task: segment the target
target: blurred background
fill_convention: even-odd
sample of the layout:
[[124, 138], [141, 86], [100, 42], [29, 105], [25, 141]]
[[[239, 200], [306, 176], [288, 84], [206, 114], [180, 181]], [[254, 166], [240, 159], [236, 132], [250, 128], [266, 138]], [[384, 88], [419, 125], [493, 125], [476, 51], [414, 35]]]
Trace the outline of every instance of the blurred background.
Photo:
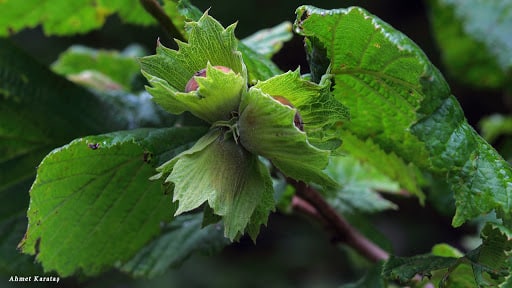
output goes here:
[[[333, 244], [328, 233], [317, 223], [301, 215], [276, 213], [269, 218], [268, 227], [264, 228], [255, 246], [250, 239], [244, 238], [239, 242], [225, 248], [218, 256], [195, 255], [182, 266], [154, 279], [133, 279], [119, 272], [112, 271], [94, 279], [83, 279], [73, 278], [60, 280], [59, 287], [246, 287], [336, 287], [344, 283], [354, 281], [361, 277], [369, 266], [367, 262], [339, 244]], [[442, 71], [464, 110], [470, 124], [479, 129], [478, 124], [483, 117], [496, 113], [508, 114], [509, 108], [503, 90], [495, 87], [476, 87], [467, 85], [446, 71], [439, 48], [433, 35], [429, 6], [425, 1], [393, 0], [341, 1], [323, 0], [297, 1], [251, 0], [236, 2], [225, 0], [211, 1], [195, 0], [191, 2], [202, 10], [210, 9], [209, 14], [226, 26], [237, 21], [236, 37], [244, 38], [259, 30], [277, 25], [285, 21], [295, 21], [295, 8], [301, 5], [308, 4], [327, 9], [348, 7], [353, 5], [362, 7], [389, 23], [415, 41], [424, 51], [433, 63]], [[396, 255], [407, 256], [429, 252], [434, 244], [445, 242], [463, 249], [464, 235], [475, 233], [476, 227], [469, 225], [456, 230], [451, 227], [451, 215], [443, 215], [428, 203], [422, 208], [417, 199], [397, 198], [390, 199], [399, 205], [399, 211], [384, 212], [374, 217], [368, 216], [371, 223], [375, 224], [384, 237], [390, 240], [389, 245]], [[94, 48], [122, 50], [132, 43], [140, 44], [149, 54], [153, 54], [157, 37], [168, 47], [176, 46], [159, 27], [141, 27], [123, 23], [117, 16], [111, 16], [103, 28], [80, 36], [64, 37], [45, 36], [40, 28], [25, 30], [12, 36], [12, 40], [46, 66], [57, 60], [59, 54], [75, 43]], [[306, 74], [308, 67], [301, 37], [296, 35], [272, 58], [283, 71], [299, 68]], [[504, 139], [498, 138], [495, 143], [503, 146]], [[37, 287], [37, 283], [30, 283], [29, 287]], [[0, 286], [5, 285], [6, 281], [0, 281]]]

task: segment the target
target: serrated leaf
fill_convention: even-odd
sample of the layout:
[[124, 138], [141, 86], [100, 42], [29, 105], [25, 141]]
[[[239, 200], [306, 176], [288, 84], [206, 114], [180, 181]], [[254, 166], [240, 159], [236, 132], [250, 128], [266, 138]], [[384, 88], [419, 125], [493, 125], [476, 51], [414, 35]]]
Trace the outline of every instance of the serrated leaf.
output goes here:
[[[274, 193], [272, 183], [271, 184], [272, 179], [268, 179], [270, 180], [260, 184], [264, 185], [265, 190], [262, 194], [256, 207], [246, 228], [246, 231], [253, 241], [255, 243], [260, 231], [262, 225], [267, 225], [268, 219], [270, 213], [275, 211], [276, 202], [274, 197]], [[269, 172], [266, 167], [260, 163], [259, 169], [261, 174], [265, 175]]]
[[363, 165], [354, 158], [348, 155], [344, 156], [332, 157], [326, 171], [341, 186], [336, 190], [326, 192], [326, 197], [330, 204], [338, 210], [341, 214], [345, 215], [358, 212], [367, 213], [373, 213], [389, 209], [397, 209], [396, 205], [382, 197], [378, 192], [396, 193], [400, 192], [400, 188], [398, 184], [379, 172], [370, 165]]
[[335, 99], [330, 90], [330, 81], [327, 77], [319, 84], [314, 83], [302, 78], [301, 77], [298, 70], [285, 73], [257, 83], [254, 87], [261, 89], [263, 93], [273, 96], [283, 97], [289, 101], [291, 105], [296, 108], [303, 122], [303, 128], [308, 136], [308, 141], [316, 147], [328, 150], [333, 150], [341, 144], [338, 135], [336, 135], [336, 126], [343, 121], [347, 120], [350, 118], [348, 109]]
[[444, 270], [438, 271], [438, 273], [434, 272], [433, 274], [437, 276], [435, 280], [439, 280], [439, 282], [436, 281], [435, 283], [439, 283], [439, 288], [457, 288], [478, 287], [471, 266], [466, 264], [463, 264], [456, 267], [448, 273], [449, 275], [445, 274], [449, 271]]
[[505, 278], [511, 274], [511, 258], [510, 253], [512, 250], [512, 241], [508, 238], [506, 233], [502, 232], [503, 227], [492, 224], [487, 224], [481, 232], [482, 244], [474, 250], [468, 252], [464, 257], [466, 261], [469, 265], [462, 265], [453, 271], [448, 271], [441, 283], [445, 287], [467, 287], [468, 283], [473, 283], [471, 286], [486, 287], [496, 287], [501, 284], [505, 285]]
[[425, 276], [429, 276], [434, 275], [433, 279], [439, 282], [439, 287], [494, 287], [505, 281], [505, 277], [510, 274], [510, 258], [509, 253], [512, 249], [512, 241], [508, 239], [499, 229], [489, 224], [482, 231], [483, 244], [463, 256], [458, 250], [445, 244], [436, 245], [432, 250], [432, 254], [419, 255], [407, 258], [392, 256], [385, 264], [383, 271], [383, 276], [391, 280], [395, 280], [403, 283], [407, 283], [413, 279], [416, 275]]
[[205, 254], [209, 255], [217, 253], [230, 242], [223, 235], [223, 230], [221, 225], [210, 225], [202, 228], [201, 223], [203, 214], [192, 214], [190, 215], [182, 215], [177, 217], [163, 228], [163, 233], [159, 237], [152, 241], [138, 252], [132, 259], [120, 267], [121, 271], [128, 273], [136, 277], [142, 277], [151, 278], [163, 274], [170, 268], [178, 267], [188, 258], [194, 254]]
[[32, 28], [38, 25], [42, 25], [45, 35], [70, 35], [80, 33], [84, 33], [99, 28], [104, 24], [107, 17], [117, 12], [122, 19], [130, 23], [145, 25], [156, 23], [149, 14], [145, 12], [143, 8], [137, 0], [94, 1], [84, 0], [73, 1], [59, 0], [46, 0], [42, 1], [34, 0], [22, 1], [4, 1], [0, 2], [0, 10], [3, 14], [0, 18], [0, 36], [5, 36], [22, 30], [26, 28]]
[[[238, 49], [242, 54], [243, 60], [247, 68], [248, 80], [249, 82], [254, 84], [259, 80], [265, 80], [274, 76], [281, 74], [282, 72], [277, 66], [276, 64], [266, 57], [258, 53], [245, 44], [241, 41], [238, 41]], [[187, 0], [181, 0], [178, 5], [180, 14], [189, 20], [194, 21], [198, 21], [203, 14], [198, 8], [194, 6]]]
[[292, 23], [286, 21], [273, 27], [272, 27], [257, 31], [257, 32], [241, 40], [247, 46], [254, 51], [268, 58], [270, 58], [282, 48], [284, 42], [289, 41], [293, 35], [291, 31], [292, 27]]
[[[509, 275], [511, 271], [510, 263], [511, 259], [510, 254], [512, 250], [512, 240], [508, 239], [506, 235], [502, 233], [499, 229], [489, 224], [482, 231], [481, 236], [483, 243], [477, 248], [467, 254], [467, 258], [472, 261], [472, 266], [476, 282], [481, 286], [490, 285], [491, 280], [495, 285], [503, 282], [505, 276]], [[486, 277], [485, 273], [491, 276], [490, 277]]]
[[169, 218], [173, 215], [170, 196], [161, 192], [160, 182], [152, 182], [147, 179], [154, 174], [154, 165], [161, 161], [160, 157], [165, 157], [164, 151], [176, 154], [191, 141], [195, 140], [205, 130], [194, 128], [171, 128], [167, 129], [144, 129], [113, 133], [77, 139], [69, 144], [53, 151], [41, 162], [36, 179], [30, 192], [31, 199], [28, 213], [29, 227], [20, 245], [24, 253], [36, 256], [36, 260], [42, 263], [45, 271], [57, 271], [63, 278], [80, 271], [86, 275], [96, 275], [119, 261], [126, 261], [160, 231], [160, 221]]
[[[98, 73], [99, 80], [105, 79], [101, 90], [116, 90], [123, 89], [130, 92], [134, 78], [139, 72], [140, 68], [135, 55], [130, 55], [112, 50], [99, 50], [77, 45], [69, 48], [59, 56], [59, 59], [52, 65], [52, 69], [57, 73], [77, 80], [82, 80], [81, 83], [90, 84], [89, 87], [98, 88], [94, 85], [97, 81], [88, 82], [85, 73], [93, 74]], [[134, 50], [129, 47], [127, 51]]]
[[425, 276], [431, 275], [431, 271], [445, 269], [456, 264], [458, 258], [434, 256], [435, 255], [424, 254], [426, 255], [419, 255], [411, 257], [401, 257], [391, 256], [389, 260], [384, 265], [382, 274], [385, 278], [402, 283], [407, 283], [413, 279], [416, 275]]
[[[398, 282], [402, 284], [412, 284], [416, 286], [421, 287], [428, 285], [437, 285], [434, 287], [454, 287], [458, 288], [469, 287], [477, 287], [471, 266], [464, 263], [465, 259], [459, 256], [460, 252], [453, 248], [445, 244], [434, 246], [432, 254], [427, 254], [410, 257], [400, 257], [392, 256], [384, 265], [382, 272], [382, 276], [386, 279]], [[421, 281], [418, 276], [422, 277]]]
[[[506, 84], [507, 78], [506, 71], [512, 67], [512, 63], [506, 55], [512, 56], [508, 51], [512, 46], [509, 40], [509, 28], [512, 23], [509, 19], [512, 15], [509, 11], [512, 6], [506, 1], [467, 1], [433, 0], [428, 2], [430, 6], [430, 18], [435, 38], [440, 48], [441, 57], [449, 75], [466, 85], [474, 87], [498, 88]], [[503, 11], [497, 14], [496, 11]]]
[[[251, 236], [256, 236], [261, 224], [266, 224], [269, 213], [274, 209], [272, 183], [269, 173], [265, 166], [258, 160], [257, 156], [250, 153], [219, 130], [213, 130], [204, 136], [190, 149], [184, 152], [169, 162], [162, 165], [159, 169], [165, 175], [170, 172], [165, 181], [174, 184], [173, 201], [179, 201], [179, 207], [176, 213], [177, 215], [197, 208], [206, 201], [215, 214], [222, 216], [225, 228], [225, 235], [232, 240], [239, 234], [243, 234], [249, 224], [252, 224], [249, 229]], [[273, 201], [268, 201], [269, 197]]]
[[196, 72], [206, 67], [208, 62], [214, 65], [226, 66], [238, 73], [244, 74], [240, 52], [237, 51], [237, 42], [234, 34], [235, 24], [231, 25], [224, 29], [220, 23], [206, 13], [196, 22], [189, 22], [187, 26], [189, 39], [188, 43], [177, 41], [179, 47], [178, 51], [166, 48], [158, 43], [157, 48], [157, 54], [145, 57], [140, 59], [142, 71], [167, 82], [169, 87], [176, 91], [184, 91], [186, 84]]
[[[155, 102], [171, 113], [179, 114], [185, 111], [189, 111], [196, 116], [211, 123], [220, 120], [228, 120], [231, 116], [232, 111], [237, 109], [240, 99], [240, 94], [245, 85], [247, 76], [240, 52], [237, 49], [237, 41], [234, 35], [235, 24], [225, 29], [214, 19], [205, 13], [198, 22], [188, 23], [189, 35], [189, 43], [178, 42], [179, 50], [175, 51], [164, 47], [158, 42], [156, 55], [140, 58], [142, 72], [152, 86], [146, 89], [154, 96]], [[196, 72], [204, 69], [210, 65], [206, 72], [206, 77], [195, 77], [200, 87], [198, 91], [183, 93], [189, 80], [193, 78]], [[222, 66], [230, 68], [232, 71], [228, 73], [218, 71], [210, 66]], [[208, 80], [209, 76], [214, 79]]]
[[319, 149], [309, 144], [306, 133], [302, 132], [295, 126], [294, 121], [296, 110], [279, 102], [256, 87], [252, 87], [247, 93], [243, 95], [240, 107], [240, 115], [238, 126], [241, 144], [251, 152], [263, 156], [268, 159], [280, 170], [289, 177], [307, 182], [313, 182], [328, 186], [337, 186], [335, 182], [322, 171], [328, 164], [330, 151]]
[[352, 8], [326, 11], [309, 6], [302, 6], [297, 10], [298, 16], [295, 24], [299, 32], [323, 47], [330, 64], [328, 73], [334, 74], [334, 93], [343, 104], [350, 109], [351, 121], [344, 124], [344, 128], [363, 140], [370, 139], [388, 153], [393, 152], [405, 161], [439, 175], [446, 176], [455, 192], [457, 210], [453, 222], [453, 226], [459, 226], [466, 221], [495, 209], [502, 218], [510, 217], [512, 193], [512, 172], [509, 165], [468, 124], [458, 103], [450, 93], [449, 88], [439, 71], [434, 67], [416, 44], [386, 23], [360, 8]]
[[[307, 6], [298, 8], [298, 19], [296, 23], [303, 35], [317, 38], [326, 49], [327, 56], [330, 60], [330, 73], [334, 74], [334, 95], [349, 108], [352, 120], [343, 126], [363, 139], [371, 137], [386, 150], [394, 149], [401, 155], [427, 159], [426, 150], [417, 138], [407, 131], [417, 118], [416, 113], [423, 98], [419, 76], [424, 72], [426, 64], [423, 53], [408, 39], [374, 16], [359, 8], [340, 9], [327, 11]], [[301, 16], [306, 19], [301, 21]]]
[[392, 152], [390, 153], [385, 151], [377, 144], [373, 142], [372, 138], [364, 140], [346, 130], [339, 131], [340, 138], [343, 139], [343, 145], [339, 150], [342, 154], [346, 153], [360, 162], [370, 166], [378, 172], [399, 184], [400, 188], [417, 196], [422, 203], [426, 197], [421, 190], [422, 179], [421, 172], [415, 166], [406, 163], [403, 159]]

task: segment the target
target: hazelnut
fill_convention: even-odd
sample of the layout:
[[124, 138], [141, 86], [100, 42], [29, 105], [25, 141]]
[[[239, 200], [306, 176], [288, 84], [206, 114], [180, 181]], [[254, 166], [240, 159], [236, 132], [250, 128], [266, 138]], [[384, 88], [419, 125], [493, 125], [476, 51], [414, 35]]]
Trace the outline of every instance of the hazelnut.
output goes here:
[[[185, 87], [185, 92], [187, 93], [192, 91], [196, 91], [198, 88], [198, 84], [196, 80], [195, 81], [195, 77], [206, 77], [206, 68], [205, 68], [196, 72], [193, 76], [187, 83]], [[229, 73], [233, 70], [229, 68], [224, 66], [212, 66], [216, 69], [225, 73]]]
[[[299, 113], [298, 110], [295, 114], [294, 119], [294, 124], [299, 130], [304, 131], [304, 127], [303, 126], [304, 124], [302, 118]], [[278, 96], [272, 96], [274, 99], [284, 105], [288, 106], [292, 108], [295, 108], [291, 103], [289, 100], [282, 96], [276, 95]]]

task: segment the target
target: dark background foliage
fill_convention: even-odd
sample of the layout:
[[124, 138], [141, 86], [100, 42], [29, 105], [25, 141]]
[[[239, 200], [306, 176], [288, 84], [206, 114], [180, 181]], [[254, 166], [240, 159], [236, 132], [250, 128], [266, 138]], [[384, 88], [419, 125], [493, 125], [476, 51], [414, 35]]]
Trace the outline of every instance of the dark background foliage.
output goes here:
[[[142, 279], [134, 280], [117, 272], [109, 272], [96, 279], [82, 280], [77, 278], [61, 280], [69, 287], [334, 287], [342, 283], [355, 280], [364, 273], [367, 263], [352, 252], [338, 245], [332, 245], [328, 234], [319, 224], [299, 215], [282, 215], [276, 212], [269, 220], [268, 228], [264, 228], [255, 246], [248, 238], [226, 248], [220, 255], [209, 257], [197, 255], [180, 267], [160, 277], [150, 280]], [[210, 13], [224, 25], [238, 21], [236, 33], [238, 38], [243, 38], [258, 30], [296, 19], [294, 12], [299, 5], [308, 4], [328, 9], [355, 5], [365, 8], [407, 35], [421, 47], [435, 65], [443, 71], [438, 49], [432, 36], [427, 5], [421, 1], [400, 0], [336, 1], [328, 0], [294, 1], [254, 0], [234, 3], [227, 0], [211, 1], [197, 0], [192, 3], [203, 10], [210, 8]], [[446, 242], [461, 248], [461, 234], [475, 231], [470, 225], [456, 231], [451, 227], [451, 215], [444, 216], [428, 205], [422, 208], [416, 199], [391, 199], [399, 204], [400, 210], [385, 213], [372, 220], [390, 241], [395, 255], [406, 256], [428, 252], [435, 243]], [[55, 61], [60, 53], [74, 43], [102, 49], [122, 49], [133, 43], [140, 43], [151, 55], [158, 36], [164, 44], [171, 47], [175, 44], [157, 27], [146, 28], [124, 24], [115, 16], [109, 18], [102, 29], [78, 36], [68, 37], [46, 37], [39, 28], [24, 31], [11, 37], [16, 43], [46, 66]], [[453, 79], [447, 78], [452, 90], [461, 103], [470, 124], [475, 126], [482, 117], [495, 112], [506, 113], [508, 108], [499, 91], [472, 89], [458, 83]], [[292, 70], [300, 66], [303, 73], [308, 72], [307, 64], [301, 37], [295, 35], [273, 59], [283, 71]], [[360, 259], [351, 263], [346, 259]], [[7, 282], [0, 281], [0, 287]]]

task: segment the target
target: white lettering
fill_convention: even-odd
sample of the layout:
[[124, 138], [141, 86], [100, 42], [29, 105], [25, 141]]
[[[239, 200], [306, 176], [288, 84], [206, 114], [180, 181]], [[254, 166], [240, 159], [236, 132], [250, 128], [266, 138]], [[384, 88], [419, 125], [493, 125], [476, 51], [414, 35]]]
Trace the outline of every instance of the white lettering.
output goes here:
[[34, 282], [54, 282], [58, 283], [60, 281], [60, 277], [50, 276], [34, 276]]
[[26, 277], [14, 275], [9, 278], [9, 282], [28, 282], [32, 281], [31, 276]]
[[38, 275], [30, 276], [21, 276], [13, 275], [9, 277], [9, 282], [32, 282], [30, 281], [39, 282], [54, 282], [59, 283], [60, 279], [60, 277], [50, 276], [42, 276]]

